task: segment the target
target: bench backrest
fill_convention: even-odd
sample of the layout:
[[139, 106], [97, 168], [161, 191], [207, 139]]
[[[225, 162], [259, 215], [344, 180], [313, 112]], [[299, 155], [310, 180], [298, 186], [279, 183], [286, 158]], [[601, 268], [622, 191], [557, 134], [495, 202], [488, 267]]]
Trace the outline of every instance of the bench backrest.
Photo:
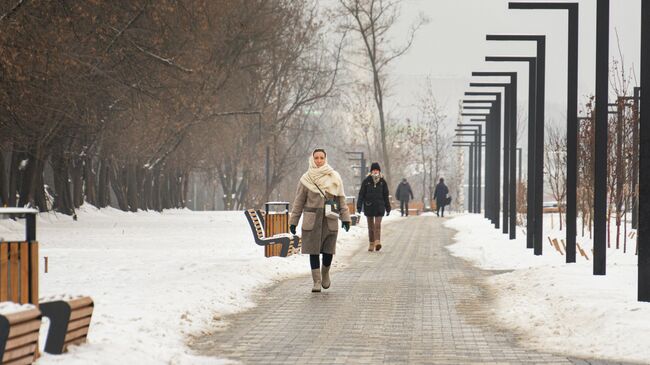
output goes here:
[[259, 211], [252, 209], [248, 209], [244, 211], [256, 241], [263, 239], [265, 237], [263, 225], [263, 222], [261, 222], [261, 214]]
[[0, 315], [0, 363], [5, 364], [31, 364], [35, 359], [38, 353], [38, 347], [39, 331], [41, 324], [41, 312], [35, 308], [5, 315]]
[[29, 303], [38, 305], [38, 242], [34, 241], [30, 242], [6, 242], [0, 242], [0, 302], [5, 301], [10, 301], [23, 304]]

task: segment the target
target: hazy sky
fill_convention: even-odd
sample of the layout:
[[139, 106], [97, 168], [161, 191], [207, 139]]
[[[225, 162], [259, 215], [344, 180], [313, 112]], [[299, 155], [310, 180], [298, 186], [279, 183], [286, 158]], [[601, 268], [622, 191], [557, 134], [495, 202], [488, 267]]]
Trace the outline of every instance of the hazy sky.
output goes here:
[[[547, 117], [561, 124], [565, 123], [566, 108], [567, 12], [562, 10], [508, 10], [508, 1], [500, 0], [404, 0], [402, 7], [402, 20], [394, 34], [395, 38], [404, 37], [407, 25], [420, 11], [430, 18], [430, 23], [421, 29], [409, 53], [393, 63], [389, 104], [392, 117], [413, 116], [413, 100], [420, 88], [425, 75], [431, 75], [434, 80], [436, 97], [444, 106], [449, 117], [456, 118], [458, 101], [468, 89], [472, 71], [519, 71], [519, 105], [527, 105], [527, 83], [528, 75], [526, 63], [486, 63], [483, 58], [487, 55], [512, 55], [535, 56], [535, 42], [489, 42], [485, 40], [485, 34], [543, 34], [547, 35], [546, 87]], [[616, 30], [618, 35], [626, 69], [634, 69], [638, 77], [640, 37], [640, 0], [611, 0], [610, 11], [610, 59], [619, 57]], [[594, 92], [596, 0], [576, 1], [580, 4], [579, 33], [579, 92], [581, 96]]]

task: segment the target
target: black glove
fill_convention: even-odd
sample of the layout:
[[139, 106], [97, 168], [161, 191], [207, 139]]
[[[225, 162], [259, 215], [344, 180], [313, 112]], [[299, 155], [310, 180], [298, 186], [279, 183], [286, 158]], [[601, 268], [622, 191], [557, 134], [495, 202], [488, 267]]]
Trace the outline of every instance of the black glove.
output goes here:
[[362, 206], [358, 205], [357, 208], [357, 213], [361, 213], [362, 209]]
[[296, 233], [296, 225], [290, 225], [290, 232], [295, 235]]
[[386, 216], [389, 216], [390, 214], [390, 209], [387, 209], [386, 212]]
[[343, 221], [342, 224], [342, 228], [344, 228], [346, 232], [348, 232], [350, 228], [350, 222], [347, 222]]

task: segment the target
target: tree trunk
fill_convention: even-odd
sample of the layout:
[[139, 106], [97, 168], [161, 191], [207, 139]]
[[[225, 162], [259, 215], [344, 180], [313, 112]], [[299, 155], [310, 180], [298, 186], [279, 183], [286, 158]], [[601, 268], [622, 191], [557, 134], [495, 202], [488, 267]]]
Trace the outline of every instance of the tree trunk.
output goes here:
[[111, 167], [110, 167], [107, 159], [102, 159], [99, 164], [99, 172], [97, 186], [97, 207], [102, 208], [107, 207], [110, 203], [110, 178], [111, 174], [110, 173]]
[[1, 149], [0, 152], [0, 207], [8, 206], [8, 199], [6, 175], [5, 169], [4, 156]]
[[97, 181], [97, 177], [92, 158], [87, 157], [84, 159], [83, 170], [83, 176], [84, 186], [86, 201], [95, 206], [98, 206], [96, 187]]
[[72, 201], [74, 208], [78, 208], [82, 205], [84, 201], [83, 188], [84, 184], [83, 175], [83, 161], [80, 159], [72, 159], [70, 165], [70, 175], [72, 182]]
[[126, 168], [126, 186], [127, 200], [128, 206], [130, 211], [135, 212], [137, 211], [139, 207], [137, 181], [137, 166], [133, 163], [129, 163]]
[[126, 193], [125, 185], [123, 182], [121, 176], [124, 174], [121, 172], [122, 168], [118, 166], [115, 162], [111, 162], [111, 166], [109, 168], [110, 184], [116, 197], [119, 208], [124, 211], [128, 211], [129, 209]]
[[17, 207], [17, 193], [18, 181], [20, 176], [19, 165], [21, 158], [22, 153], [18, 152], [14, 145], [12, 152], [10, 163], [10, 172], [8, 186], [8, 207]]
[[56, 153], [51, 156], [51, 164], [53, 172], [54, 182], [54, 187], [56, 194], [54, 198], [53, 207], [54, 210], [63, 214], [72, 215], [72, 202], [70, 196], [68, 169], [64, 160], [60, 153]]

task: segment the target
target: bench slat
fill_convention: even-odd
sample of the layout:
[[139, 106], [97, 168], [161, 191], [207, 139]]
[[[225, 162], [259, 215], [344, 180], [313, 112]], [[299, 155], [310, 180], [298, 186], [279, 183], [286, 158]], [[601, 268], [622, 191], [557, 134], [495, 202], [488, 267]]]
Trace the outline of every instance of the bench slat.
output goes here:
[[18, 348], [5, 352], [3, 358], [3, 363], [30, 355], [34, 358], [34, 352], [36, 351], [36, 347], [37, 343], [34, 342]]
[[8, 321], [11, 324], [32, 320], [38, 318], [41, 314], [38, 309], [34, 308], [34, 309], [25, 310], [18, 312], [8, 314], [4, 316]]
[[84, 327], [73, 331], [69, 331], [66, 335], [65, 338], [65, 342], [67, 343], [83, 337], [84, 338], [84, 340], [87, 335], [88, 331], [88, 327]]
[[72, 311], [70, 317], [70, 321], [71, 321], [85, 317], [91, 316], [93, 312], [93, 307], [91, 306], [86, 306], [88, 307], [79, 308]]
[[30, 333], [17, 337], [7, 340], [5, 347], [5, 351], [13, 349], [33, 342], [37, 342], [39, 337], [39, 333], [35, 331]]
[[69, 322], [67, 330], [69, 331], [67, 332], [83, 327], [87, 327], [90, 325], [91, 321], [91, 317], [89, 316], [90, 317], [86, 317], [73, 321]]
[[11, 326], [9, 330], [9, 334], [8, 338], [11, 339], [25, 334], [34, 331], [39, 331], [41, 323], [40, 318], [39, 320], [35, 320], [14, 325]]
[[35, 359], [36, 355], [28, 355], [28, 356], [8, 362], [3, 362], [4, 365], [28, 365], [33, 363]]
[[93, 305], [93, 300], [89, 297], [83, 297], [75, 299], [69, 301], [68, 304], [70, 306], [71, 310], [74, 310], [78, 308], [86, 306]]

